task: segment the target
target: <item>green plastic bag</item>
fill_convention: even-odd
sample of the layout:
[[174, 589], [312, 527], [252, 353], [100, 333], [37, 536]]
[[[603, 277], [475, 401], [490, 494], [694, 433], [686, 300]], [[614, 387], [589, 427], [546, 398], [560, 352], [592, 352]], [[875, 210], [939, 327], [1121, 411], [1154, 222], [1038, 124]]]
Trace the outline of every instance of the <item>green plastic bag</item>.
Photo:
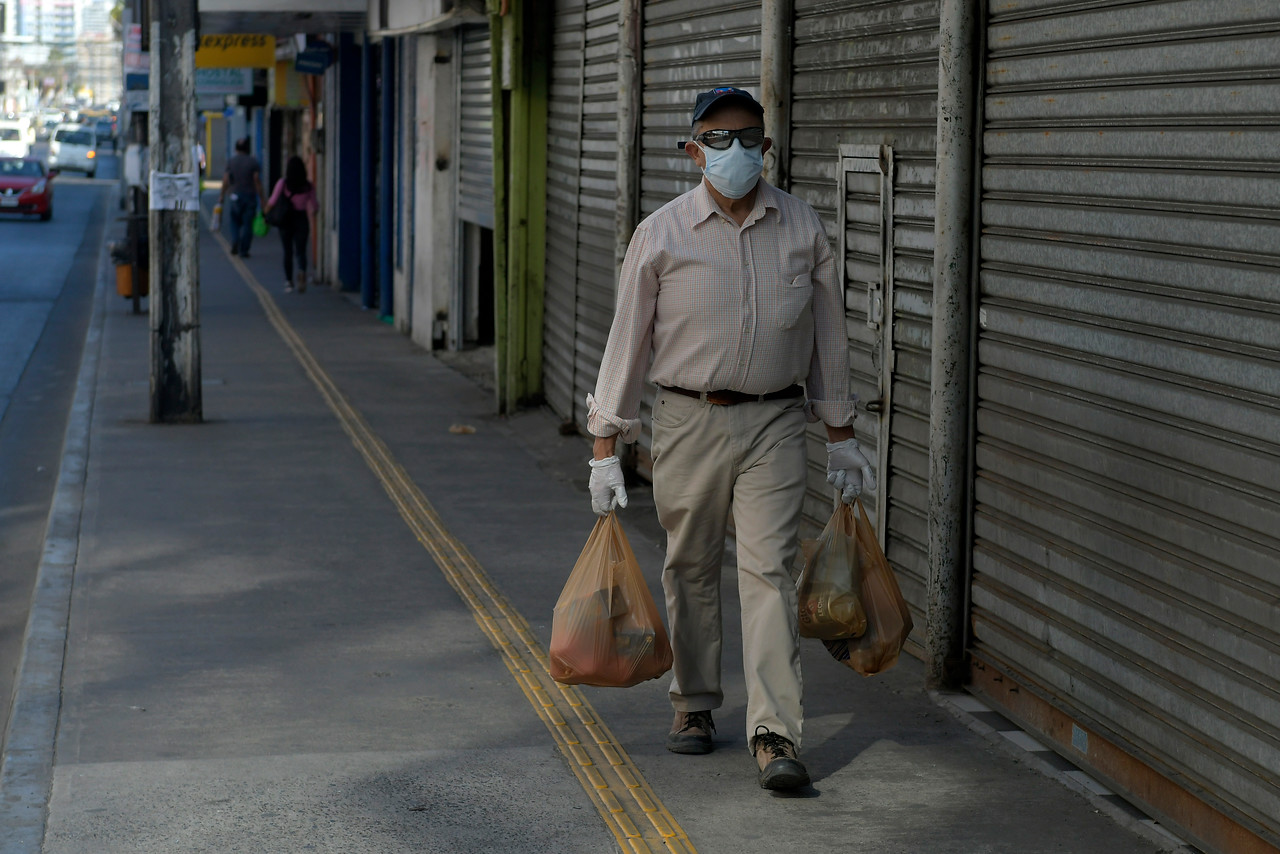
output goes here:
[[262, 237], [268, 234], [269, 226], [263, 213], [259, 210], [254, 217], [252, 225], [252, 229], [255, 236]]

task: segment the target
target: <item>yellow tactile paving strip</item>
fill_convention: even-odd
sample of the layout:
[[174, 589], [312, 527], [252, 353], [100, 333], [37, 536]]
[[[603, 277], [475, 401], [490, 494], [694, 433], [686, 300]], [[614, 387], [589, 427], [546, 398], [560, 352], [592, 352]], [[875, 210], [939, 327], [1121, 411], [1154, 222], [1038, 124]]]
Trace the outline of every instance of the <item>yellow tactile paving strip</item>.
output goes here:
[[[471, 609], [478, 624], [501, 654], [510, 672], [546, 726], [623, 852], [672, 852], [676, 854], [696, 854], [687, 835], [659, 799], [586, 698], [575, 687], [562, 685], [549, 677], [547, 653], [533, 635], [527, 622], [507, 601], [463, 544], [451, 535], [428, 500], [316, 360], [265, 289], [238, 257], [227, 255], [257, 297], [271, 323], [307, 373], [420, 542], [426, 547], [448, 580]], [[225, 252], [226, 241], [218, 236]]]

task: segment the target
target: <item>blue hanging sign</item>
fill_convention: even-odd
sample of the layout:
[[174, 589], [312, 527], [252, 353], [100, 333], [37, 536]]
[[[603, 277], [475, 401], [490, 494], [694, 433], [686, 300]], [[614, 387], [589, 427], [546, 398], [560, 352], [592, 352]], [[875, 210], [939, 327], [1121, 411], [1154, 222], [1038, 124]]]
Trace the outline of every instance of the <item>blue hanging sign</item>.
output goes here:
[[299, 73], [304, 74], [321, 75], [332, 64], [333, 58], [332, 48], [328, 43], [318, 42], [308, 45], [304, 50], [297, 54], [295, 61], [295, 70]]

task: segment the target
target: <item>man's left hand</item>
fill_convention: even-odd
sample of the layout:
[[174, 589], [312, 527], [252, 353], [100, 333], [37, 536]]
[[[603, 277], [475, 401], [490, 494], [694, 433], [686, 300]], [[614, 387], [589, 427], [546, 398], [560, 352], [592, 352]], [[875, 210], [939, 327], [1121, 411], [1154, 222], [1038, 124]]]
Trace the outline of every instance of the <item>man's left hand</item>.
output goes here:
[[827, 481], [841, 492], [841, 499], [846, 504], [851, 504], [861, 493], [864, 487], [870, 491], [875, 491], [877, 485], [874, 471], [868, 458], [864, 455], [855, 439], [851, 438], [842, 441], [826, 444], [828, 455], [828, 470]]

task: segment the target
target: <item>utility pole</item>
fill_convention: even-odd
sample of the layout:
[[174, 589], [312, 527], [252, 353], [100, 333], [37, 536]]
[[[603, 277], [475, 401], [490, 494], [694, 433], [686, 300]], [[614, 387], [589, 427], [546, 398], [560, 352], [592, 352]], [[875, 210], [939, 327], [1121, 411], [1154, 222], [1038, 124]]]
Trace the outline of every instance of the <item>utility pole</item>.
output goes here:
[[195, 157], [195, 65], [197, 0], [151, 0], [150, 76], [150, 201], [149, 208], [151, 365], [150, 382], [150, 422], [197, 423], [202, 421], [201, 362], [199, 340], [198, 240], [199, 178]]

